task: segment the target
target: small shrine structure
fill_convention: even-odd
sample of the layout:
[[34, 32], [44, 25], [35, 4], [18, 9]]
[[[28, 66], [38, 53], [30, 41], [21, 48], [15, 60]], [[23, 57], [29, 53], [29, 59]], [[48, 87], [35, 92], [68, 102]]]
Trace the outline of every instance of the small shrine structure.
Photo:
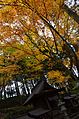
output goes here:
[[47, 80], [45, 79], [41, 79], [43, 80], [38, 81], [37, 85], [33, 88], [32, 92], [27, 99], [24, 104], [24, 105], [31, 104], [33, 105], [33, 110], [28, 113], [29, 116], [33, 118], [39, 118], [40, 117], [41, 119], [41, 116], [45, 116], [46, 114], [46, 117], [46, 119], [51, 119], [49, 117], [51, 116], [47, 116], [48, 115], [50, 115], [50, 113], [52, 110], [56, 110], [58, 107], [58, 99], [59, 93], [61, 90], [62, 89], [57, 89], [52, 86], [53, 85], [48, 84]]

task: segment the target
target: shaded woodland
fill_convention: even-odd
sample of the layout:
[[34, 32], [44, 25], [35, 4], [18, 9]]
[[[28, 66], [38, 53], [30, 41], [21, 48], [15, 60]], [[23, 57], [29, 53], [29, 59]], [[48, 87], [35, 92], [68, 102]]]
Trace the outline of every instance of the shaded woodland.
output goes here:
[[[37, 89], [36, 87], [38, 87], [39, 81], [46, 80], [48, 86], [49, 85], [50, 85], [57, 90], [62, 90], [57, 93], [55, 93], [57, 97], [57, 110], [61, 110], [58, 108], [62, 108], [62, 106], [65, 106], [63, 113], [63, 114], [61, 114], [57, 113], [61, 116], [62, 115], [62, 118], [64, 113], [67, 119], [72, 118], [72, 119], [76, 118], [71, 114], [77, 115], [75, 114], [79, 107], [79, 97], [78, 99], [79, 93], [79, 1], [77, 0], [21, 0], [3, 0], [1, 1], [0, 2], [0, 97], [1, 105], [0, 109], [1, 115], [2, 115], [6, 114], [8, 119], [12, 117], [11, 112], [12, 114], [11, 110], [18, 115], [24, 114], [33, 109], [36, 108], [32, 103], [25, 106], [23, 105], [26, 99], [28, 99], [30, 95], [33, 95], [33, 91]], [[35, 96], [38, 97], [45, 96], [46, 102], [49, 105], [47, 102], [51, 102], [47, 100], [53, 100], [48, 96], [51, 91], [51, 97], [52, 95], [54, 93], [47, 88], [39, 93]], [[16, 113], [17, 109], [18, 111], [21, 105], [22, 106], [21, 110]], [[54, 117], [46, 116], [44, 117], [45, 119], [48, 117], [52, 118]], [[13, 99], [14, 101], [13, 106], [11, 103]], [[6, 119], [3, 115], [2, 119]], [[53, 106], [52, 110], [55, 111], [54, 108]], [[36, 101], [37, 99], [38, 98], [33, 99]], [[67, 113], [69, 113], [69, 118], [67, 114]], [[43, 117], [39, 118], [42, 119]], [[11, 115], [10, 117], [8, 116]]]

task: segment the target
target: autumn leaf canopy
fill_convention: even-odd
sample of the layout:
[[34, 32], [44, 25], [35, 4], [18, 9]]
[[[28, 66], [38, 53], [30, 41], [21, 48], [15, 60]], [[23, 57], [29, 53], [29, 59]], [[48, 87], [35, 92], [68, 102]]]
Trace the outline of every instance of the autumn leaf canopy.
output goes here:
[[[27, 77], [34, 78], [40, 77], [43, 73], [47, 73], [48, 76], [53, 78], [53, 74], [54, 72], [54, 77], [57, 75], [62, 77], [61, 80], [62, 81], [64, 80], [66, 76], [70, 75], [72, 77], [76, 79], [78, 78], [78, 73], [76, 74], [74, 70], [76, 70], [76, 72], [79, 72], [79, 65], [78, 61], [79, 57], [79, 45], [78, 47], [79, 41], [79, 31], [78, 22], [66, 12], [68, 11], [63, 8], [64, 5], [68, 5], [68, 1], [64, 0], [4, 0], [0, 1], [0, 74], [2, 78], [4, 73], [9, 80], [13, 75], [22, 74], [27, 74]], [[70, 9], [74, 8], [74, 4]], [[78, 13], [76, 13], [77, 15], [78, 17]]]

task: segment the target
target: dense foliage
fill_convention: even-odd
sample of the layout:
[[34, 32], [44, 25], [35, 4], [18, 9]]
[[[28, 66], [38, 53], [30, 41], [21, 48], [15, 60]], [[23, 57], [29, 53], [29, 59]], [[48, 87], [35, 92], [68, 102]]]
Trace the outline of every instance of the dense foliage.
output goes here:
[[[4, 0], [0, 1], [0, 85], [6, 85], [7, 80], [10, 80], [17, 75], [23, 74], [26, 75], [26, 79], [40, 79], [41, 75], [45, 73], [48, 77], [50, 79], [52, 78], [53, 80], [61, 82], [71, 78], [74, 79], [79, 79], [79, 29], [78, 20], [79, 16], [78, 11], [78, 2], [77, 0], [72, 3], [72, 2], [68, 3], [68, 1], [62, 0]], [[70, 12], [74, 13], [72, 16]], [[76, 15], [77, 17], [74, 16]]]

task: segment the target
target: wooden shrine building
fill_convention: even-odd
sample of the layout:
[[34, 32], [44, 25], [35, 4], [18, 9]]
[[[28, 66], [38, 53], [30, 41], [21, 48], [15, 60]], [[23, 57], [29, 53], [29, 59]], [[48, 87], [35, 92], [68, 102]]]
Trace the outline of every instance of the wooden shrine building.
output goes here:
[[34, 88], [32, 92], [27, 99], [24, 104], [24, 105], [31, 104], [33, 105], [34, 109], [28, 113], [28, 115], [34, 118], [37, 118], [45, 114], [47, 114], [53, 110], [57, 108], [58, 108], [58, 93], [60, 90], [53, 87], [49, 84], [48, 84], [46, 80], [40, 80]]

